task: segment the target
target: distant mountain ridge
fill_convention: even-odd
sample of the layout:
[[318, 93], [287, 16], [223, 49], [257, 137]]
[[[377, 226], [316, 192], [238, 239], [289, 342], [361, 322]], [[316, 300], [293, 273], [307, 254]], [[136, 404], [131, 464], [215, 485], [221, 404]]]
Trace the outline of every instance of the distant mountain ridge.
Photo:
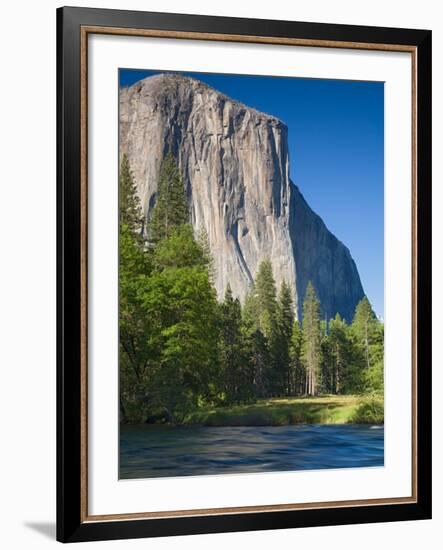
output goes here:
[[133, 171], [144, 212], [147, 216], [155, 203], [160, 164], [167, 151], [172, 151], [177, 158], [187, 191], [192, 223], [197, 231], [205, 227], [214, 259], [216, 290], [221, 298], [229, 282], [234, 295], [243, 300], [263, 259], [272, 261], [274, 275], [278, 288], [284, 279], [292, 286], [299, 319], [307, 283], [311, 280], [321, 302], [322, 314], [329, 318], [338, 313], [348, 321], [352, 320], [356, 304], [364, 295], [358, 271], [349, 251], [327, 228], [319, 216], [312, 211], [298, 188], [289, 179], [287, 126], [277, 118], [260, 112], [230, 98], [197, 80], [177, 74], [160, 74], [145, 79], [120, 90], [120, 154], [126, 153]]

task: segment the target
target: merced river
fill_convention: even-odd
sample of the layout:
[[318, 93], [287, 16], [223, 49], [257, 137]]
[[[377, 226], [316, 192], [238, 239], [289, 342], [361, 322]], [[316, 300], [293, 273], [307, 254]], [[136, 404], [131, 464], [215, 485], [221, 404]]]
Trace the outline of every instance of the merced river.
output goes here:
[[198, 427], [191, 426], [175, 427], [139, 425], [135, 426], [122, 426], [120, 430], [120, 479], [128, 479], [242, 473], [343, 468], [384, 466], [384, 426], [356, 425], [294, 425], [278, 427]]

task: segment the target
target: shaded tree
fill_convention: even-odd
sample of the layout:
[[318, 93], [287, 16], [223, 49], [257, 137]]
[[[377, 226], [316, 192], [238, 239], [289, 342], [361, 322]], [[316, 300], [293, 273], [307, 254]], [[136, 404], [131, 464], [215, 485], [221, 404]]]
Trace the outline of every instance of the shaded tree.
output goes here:
[[274, 392], [281, 395], [285, 394], [289, 395], [291, 383], [290, 354], [291, 337], [295, 311], [291, 288], [285, 281], [282, 281], [277, 301], [276, 322], [276, 329], [274, 357]]
[[264, 397], [266, 393], [266, 371], [270, 361], [270, 356], [268, 342], [259, 325], [259, 311], [257, 295], [253, 286], [246, 297], [242, 312], [242, 330], [245, 356], [251, 372], [254, 393], [256, 397]]
[[152, 369], [152, 355], [148, 342], [152, 329], [151, 320], [145, 316], [138, 297], [142, 278], [151, 272], [152, 266], [150, 255], [145, 249], [142, 234], [142, 214], [139, 200], [136, 193], [136, 185], [129, 164], [127, 156], [123, 155], [120, 171], [119, 184], [119, 349], [120, 375], [120, 409], [122, 421], [128, 421], [137, 422], [144, 421], [149, 399], [148, 391], [149, 379]]
[[271, 339], [275, 329], [277, 309], [277, 294], [275, 282], [272, 269], [272, 265], [269, 260], [265, 260], [260, 263], [254, 283], [254, 295], [256, 302], [256, 310], [258, 317], [257, 321], [260, 329], [266, 338]]
[[353, 331], [356, 337], [358, 344], [362, 347], [364, 354], [366, 367], [369, 368], [371, 363], [370, 360], [370, 341], [372, 336], [374, 324], [376, 322], [376, 318], [369, 301], [366, 296], [357, 304], [352, 325]]
[[361, 365], [359, 372], [359, 383], [360, 391], [366, 393], [383, 391], [384, 381], [383, 383], [384, 331], [384, 326], [377, 318], [366, 295], [357, 305], [353, 321], [351, 327], [351, 331], [353, 336], [356, 356], [355, 361]]
[[149, 239], [151, 243], [155, 243], [170, 236], [174, 229], [189, 222], [189, 213], [186, 195], [182, 178], [175, 159], [171, 153], [168, 153], [162, 162], [160, 170], [157, 192], [157, 198], [149, 224]]
[[252, 369], [248, 362], [245, 354], [244, 343], [242, 332], [242, 318], [241, 305], [238, 298], [234, 298], [229, 284], [228, 283], [224, 299], [220, 306], [220, 359], [222, 366], [222, 379], [225, 390], [227, 401], [236, 403], [245, 402], [251, 399], [253, 393], [252, 382], [253, 384]]
[[305, 380], [306, 374], [302, 358], [303, 338], [301, 325], [298, 320], [295, 320], [293, 324], [290, 345], [289, 352], [290, 356], [289, 381], [289, 395], [301, 395], [305, 390]]
[[330, 392], [338, 394], [343, 393], [346, 386], [347, 367], [352, 359], [350, 351], [351, 343], [348, 334], [348, 328], [345, 322], [338, 313], [329, 323], [329, 332], [328, 336], [329, 352], [331, 367]]
[[203, 257], [206, 263], [211, 282], [213, 285], [216, 277], [216, 272], [214, 264], [214, 259], [210, 247], [208, 234], [204, 226], [202, 226], [198, 233], [197, 241], [203, 253]]
[[119, 181], [119, 216], [120, 228], [126, 226], [130, 232], [138, 238], [143, 234], [143, 217], [140, 200], [137, 194], [136, 185], [129, 163], [127, 155], [123, 154], [120, 168]]
[[307, 288], [303, 305], [303, 337], [302, 356], [306, 371], [305, 393], [308, 395], [317, 395], [320, 388], [320, 368], [322, 356], [321, 353], [321, 337], [320, 314], [320, 304], [318, 300], [312, 283], [308, 282]]
[[155, 406], [167, 408], [170, 417], [175, 422], [182, 422], [188, 412], [200, 404], [210, 402], [214, 395], [214, 382], [218, 374], [218, 361], [217, 354], [218, 332], [217, 304], [215, 290], [211, 284], [203, 253], [194, 238], [191, 225], [184, 225], [175, 229], [170, 236], [157, 244], [154, 254], [154, 268], [141, 297], [145, 314], [158, 328], [151, 343], [153, 348], [158, 350], [158, 363], [153, 377], [152, 392], [152, 399]]

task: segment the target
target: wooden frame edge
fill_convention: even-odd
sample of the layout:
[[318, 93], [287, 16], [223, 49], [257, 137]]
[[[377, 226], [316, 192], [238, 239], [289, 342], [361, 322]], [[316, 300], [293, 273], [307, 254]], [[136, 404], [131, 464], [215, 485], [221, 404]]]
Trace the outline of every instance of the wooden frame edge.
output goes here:
[[317, 502], [294, 504], [285, 504], [233, 507], [213, 508], [182, 510], [136, 513], [92, 515], [86, 517], [83, 523], [93, 523], [105, 521], [126, 521], [133, 520], [174, 518], [187, 517], [198, 517], [219, 516], [235, 514], [251, 514], [256, 513], [305, 510], [321, 510], [331, 508], [344, 508], [370, 506], [376, 506], [390, 504], [412, 504], [416, 503], [416, 498], [412, 497], [403, 497], [380, 499]]
[[412, 356], [411, 375], [412, 404], [411, 417], [412, 445], [411, 468], [412, 466], [412, 495], [416, 503], [418, 498], [418, 460], [417, 456], [418, 448], [417, 438], [418, 424], [417, 393], [417, 372], [418, 368], [417, 351], [417, 341], [418, 337], [417, 322], [417, 304], [418, 300], [417, 293], [418, 250], [417, 193], [418, 186], [417, 169], [418, 158], [417, 151], [417, 126], [418, 122], [417, 115], [417, 49], [416, 46], [411, 54], [411, 146], [412, 150], [411, 159], [411, 243], [411, 253], [412, 257], [411, 276], [412, 287], [411, 291], [411, 309], [412, 313], [411, 332], [412, 347], [411, 352]]
[[233, 42], [293, 46], [315, 47], [332, 48], [405, 52], [413, 53], [417, 48], [414, 46], [400, 44], [396, 45], [377, 43], [330, 40], [292, 38], [267, 36], [261, 36], [234, 34], [211, 33], [187, 31], [176, 31], [152, 29], [144, 29], [87, 25], [81, 25], [81, 32], [88, 34], [121, 35], [143, 37], [211, 41]]
[[80, 404], [81, 408], [81, 472], [80, 495], [80, 514], [81, 522], [85, 521], [88, 515], [88, 58], [87, 35], [81, 31], [80, 44], [80, 52], [81, 58], [80, 67], [81, 89], [80, 98], [81, 133], [80, 138], [81, 142], [80, 149], [81, 158], [80, 209], [80, 227], [81, 287], [80, 291], [81, 299], [80, 305], [81, 333], [81, 362], [80, 366], [81, 388]]

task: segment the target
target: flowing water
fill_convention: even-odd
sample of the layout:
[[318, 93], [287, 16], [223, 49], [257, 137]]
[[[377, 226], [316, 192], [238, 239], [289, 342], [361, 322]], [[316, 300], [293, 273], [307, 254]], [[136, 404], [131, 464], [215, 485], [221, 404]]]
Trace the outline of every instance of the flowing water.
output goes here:
[[120, 479], [126, 479], [260, 472], [384, 466], [384, 426], [350, 425], [300, 425], [277, 427], [171, 427], [140, 425], [120, 427]]

